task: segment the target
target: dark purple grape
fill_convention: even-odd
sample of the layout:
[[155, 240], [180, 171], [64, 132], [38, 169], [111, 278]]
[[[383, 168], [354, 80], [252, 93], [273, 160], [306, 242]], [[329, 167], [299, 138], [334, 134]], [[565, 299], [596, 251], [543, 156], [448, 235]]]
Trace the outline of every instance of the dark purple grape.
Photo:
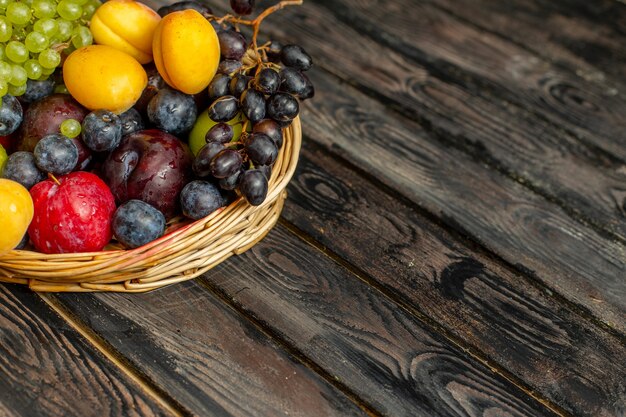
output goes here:
[[272, 171], [272, 166], [268, 165], [258, 165], [257, 164], [256, 169], [262, 172], [268, 180], [270, 179]]
[[223, 96], [229, 95], [230, 91], [230, 87], [231, 77], [227, 75], [223, 74], [216, 74], [211, 82], [208, 87], [208, 95], [211, 101]]
[[225, 147], [222, 143], [216, 142], [211, 142], [206, 145], [202, 147], [194, 159], [192, 167], [195, 174], [199, 177], [206, 177], [211, 175], [211, 162], [216, 155], [225, 149]]
[[130, 134], [144, 129], [145, 128], [143, 119], [140, 113], [134, 107], [119, 115], [121, 123], [122, 129], [122, 136]]
[[307, 87], [307, 82], [303, 75], [299, 70], [290, 67], [286, 67], [281, 70], [279, 75], [280, 81], [279, 91], [289, 93], [295, 95], [299, 95], [304, 92]]
[[19, 151], [10, 155], [1, 174], [3, 178], [9, 179], [18, 182], [26, 188], [29, 189], [39, 182], [44, 180], [46, 176], [36, 165], [33, 153], [23, 151]]
[[297, 95], [298, 98], [302, 100], [313, 98], [315, 94], [315, 90], [313, 85], [309, 78], [306, 74], [303, 73], [302, 75], [304, 79], [306, 84], [304, 89], [299, 93]]
[[286, 93], [276, 93], [267, 100], [267, 115], [271, 118], [280, 123], [283, 122], [290, 122], [299, 114], [299, 107], [298, 100], [293, 95]]
[[245, 144], [245, 149], [248, 156], [255, 165], [272, 165], [276, 160], [278, 153], [278, 149], [272, 139], [268, 136], [261, 133], [256, 133], [249, 136]]
[[236, 14], [241, 15], [248, 15], [252, 13], [255, 5], [255, 0], [230, 0], [230, 4], [232, 9]]
[[265, 97], [262, 93], [254, 89], [250, 88], [242, 92], [241, 101], [241, 108], [245, 116], [253, 123], [255, 123], [261, 120], [265, 117], [266, 109]]
[[252, 206], [257, 206], [263, 203], [267, 197], [268, 189], [268, 180], [263, 172], [257, 169], [245, 171], [240, 181], [239, 188], [241, 193]]
[[281, 82], [279, 73], [274, 70], [270, 68], [265, 68], [259, 73], [255, 79], [254, 84], [256, 89], [264, 94], [269, 95], [274, 94], [278, 89]]
[[239, 102], [236, 97], [232, 96], [222, 96], [216, 100], [212, 103], [208, 110], [208, 114], [211, 120], [218, 122], [226, 122], [232, 119], [236, 116], [239, 111]]
[[102, 152], [111, 151], [117, 147], [120, 143], [122, 138], [122, 124], [120, 118], [112, 112], [105, 110], [97, 110], [88, 114], [84, 119], [82, 123], [82, 131], [81, 131], [83, 143], [90, 149], [97, 152]]
[[244, 171], [243, 170], [239, 170], [239, 171], [232, 175], [226, 178], [220, 179], [219, 181], [219, 185], [221, 189], [229, 191], [234, 190], [235, 190], [239, 184], [239, 183]]
[[159, 129], [176, 136], [181, 136], [190, 131], [196, 121], [197, 113], [197, 108], [193, 96], [169, 88], [165, 88], [160, 90], [150, 101], [148, 105], [147, 112], [149, 120], [153, 124]]
[[311, 68], [312, 64], [313, 64], [311, 56], [300, 46], [291, 44], [292, 45], [285, 45], [281, 50], [281, 59], [282, 63], [289, 67], [292, 67], [302, 71], [306, 71]]
[[230, 91], [233, 96], [239, 98], [243, 92], [248, 88], [248, 84], [252, 77], [242, 74], [236, 74], [232, 79], [230, 85]]
[[22, 106], [14, 96], [7, 94], [1, 97], [0, 112], [0, 136], [4, 136], [9, 135], [17, 129], [23, 120], [23, 111]]
[[243, 162], [241, 154], [235, 150], [229, 149], [225, 149], [216, 155], [210, 162], [211, 173], [214, 177], [219, 179], [228, 177], [234, 174], [240, 170]]
[[229, 75], [233, 74], [239, 70], [242, 66], [242, 62], [237, 60], [222, 60], [219, 65], [218, 68], [217, 73], [220, 74], [224, 74]]
[[64, 175], [69, 173], [74, 169], [78, 162], [79, 155], [77, 146], [71, 139], [59, 134], [51, 134], [42, 138], [36, 145], [34, 150], [35, 162], [37, 166], [41, 171], [57, 175]]
[[221, 122], [215, 125], [209, 129], [205, 136], [205, 139], [207, 143], [211, 142], [226, 143], [230, 142], [233, 138], [234, 134], [234, 130], [232, 126], [226, 123]]
[[217, 187], [213, 184], [206, 181], [197, 180], [189, 183], [184, 187], [180, 195], [180, 200], [183, 213], [186, 217], [196, 220], [202, 219], [225, 205], [226, 201]]
[[282, 130], [278, 123], [271, 119], [263, 119], [254, 125], [253, 129], [253, 133], [261, 133], [266, 135], [272, 139], [278, 149], [282, 148], [283, 140], [283, 135]]
[[164, 233], [166, 225], [166, 220], [163, 214], [153, 206], [140, 200], [133, 199], [126, 202], [119, 206], [113, 215], [112, 226], [112, 230], [115, 237], [118, 241], [128, 248], [137, 248], [153, 241], [161, 237]]
[[269, 45], [268, 49], [266, 52], [268, 60], [271, 62], [277, 63], [280, 62], [280, 56], [283, 45], [278, 41], [272, 41]]
[[164, 6], [158, 9], [157, 13], [162, 17], [166, 16], [166, 15], [176, 11], [191, 9], [198, 11], [203, 17], [207, 18], [212, 16], [212, 10], [205, 5], [197, 1], [189, 0], [177, 2], [170, 5]]
[[55, 82], [52, 77], [45, 80], [35, 80], [27, 79], [27, 85], [26, 92], [21, 96], [19, 98], [22, 102], [27, 103], [31, 103], [39, 100], [53, 93], [55, 86]]
[[217, 33], [219, 41], [221, 55], [223, 59], [236, 60], [241, 60], [246, 52], [247, 44], [245, 37], [240, 33], [234, 30], [222, 30]]

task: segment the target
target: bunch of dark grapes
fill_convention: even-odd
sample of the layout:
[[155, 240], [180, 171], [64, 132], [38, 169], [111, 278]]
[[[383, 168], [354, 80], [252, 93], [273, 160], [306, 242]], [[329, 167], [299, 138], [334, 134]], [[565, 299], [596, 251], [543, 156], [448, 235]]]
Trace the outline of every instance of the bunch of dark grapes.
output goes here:
[[[207, 89], [210, 102], [207, 115], [216, 123], [206, 134], [206, 144], [197, 155], [194, 162], [194, 172], [201, 178], [214, 178], [222, 190], [237, 190], [251, 205], [260, 205], [265, 201], [272, 169], [283, 143], [282, 129], [290, 125], [299, 114], [301, 101], [314, 97], [314, 87], [305, 73], [312, 65], [312, 59], [303, 48], [297, 45], [283, 45], [272, 41], [258, 47], [254, 38], [251, 42], [231, 24], [222, 22], [217, 31], [221, 52], [221, 60], [218, 72]], [[254, 0], [231, 0], [232, 10], [240, 16], [252, 13]], [[233, 120], [243, 120], [242, 134], [236, 136]]]

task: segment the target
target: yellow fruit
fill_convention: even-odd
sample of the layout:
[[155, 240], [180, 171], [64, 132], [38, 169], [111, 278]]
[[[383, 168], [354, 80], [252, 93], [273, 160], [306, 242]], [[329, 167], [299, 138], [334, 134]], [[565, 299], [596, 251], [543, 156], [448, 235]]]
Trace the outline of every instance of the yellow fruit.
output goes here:
[[65, 85], [72, 96], [81, 104], [91, 110], [106, 109], [118, 114], [128, 110], [138, 100], [147, 84], [147, 75], [143, 67], [131, 56], [109, 46], [101, 45], [91, 45], [77, 50], [70, 54], [63, 66], [63, 77]]
[[97, 44], [107, 45], [129, 54], [142, 64], [146, 64], [152, 61], [152, 43], [154, 32], [161, 18], [156, 12], [144, 4], [131, 0], [111, 0], [104, 3], [97, 9], [90, 22], [90, 29]]
[[189, 9], [171, 13], [165, 16], [160, 22], [155, 31], [153, 41], [153, 55], [156, 66], [160, 74], [169, 85], [178, 90], [188, 94], [197, 94], [207, 87], [217, 70], [220, 58], [219, 40], [215, 31], [211, 25], [201, 14], [194, 10]]
[[32, 199], [27, 189], [20, 184], [14, 181], [6, 179], [0, 179], [0, 231], [0, 256], [13, 249], [18, 245], [24, 236], [33, 217], [34, 211]]

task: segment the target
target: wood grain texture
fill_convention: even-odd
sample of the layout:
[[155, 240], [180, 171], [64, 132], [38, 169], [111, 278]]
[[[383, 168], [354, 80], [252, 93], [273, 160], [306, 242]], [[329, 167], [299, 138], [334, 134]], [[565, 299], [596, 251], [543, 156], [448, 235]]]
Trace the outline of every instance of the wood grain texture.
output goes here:
[[[397, 116], [386, 107], [394, 103], [379, 103], [317, 72], [310, 73], [318, 87], [316, 99], [303, 106], [303, 120], [306, 135], [338, 152], [461, 231], [469, 234], [476, 240], [509, 262], [537, 277], [566, 298], [591, 312], [608, 325], [625, 332], [626, 284], [623, 279], [626, 269], [626, 251], [623, 245], [604, 238], [597, 233], [573, 220], [561, 209], [511, 180], [471, 160], [461, 153], [440, 144], [439, 136], [444, 138], [454, 133], [442, 131], [422, 120], [422, 125]], [[306, 2], [303, 7], [282, 10], [288, 14], [274, 28], [274, 35], [285, 41], [291, 41], [305, 45], [321, 65], [348, 82], [356, 78], [367, 81], [372, 89], [386, 90], [410, 101], [415, 105], [415, 117], [429, 112], [459, 123], [457, 134], [473, 126], [485, 128], [485, 120], [471, 110], [475, 105], [474, 97], [463, 94], [455, 98], [454, 92], [460, 89], [441, 85], [446, 90], [439, 91], [428, 85], [430, 77], [405, 58], [364, 38], [357, 32], [311, 2]], [[436, 102], [420, 104], [417, 97], [426, 97], [424, 91], [442, 103], [457, 102], [464, 104], [469, 117], [460, 111], [444, 111]]]
[[116, 349], [160, 387], [185, 407], [190, 414], [200, 416], [280, 416], [359, 416], [365, 414], [343, 394], [306, 367], [298, 363], [249, 322], [239, 316], [195, 282], [186, 282], [145, 294], [101, 294], [97, 295], [71, 294], [59, 295], [55, 298]]
[[468, 343], [486, 354], [489, 362], [496, 362], [521, 379], [534, 390], [574, 415], [591, 417], [614, 416], [619, 407], [626, 407], [626, 347], [531, 285], [522, 277], [500, 266], [486, 256], [476, 252], [417, 214], [413, 208], [398, 201], [397, 196], [386, 194], [372, 184], [327, 156], [322, 149], [309, 150], [305, 143], [298, 170], [289, 187], [289, 197], [283, 216], [322, 245], [359, 268], [408, 306], [426, 315], [464, 343]]
[[239, 307], [255, 317], [352, 390], [384, 415], [397, 416], [493, 416], [552, 415], [548, 410], [457, 348], [453, 347], [439, 336], [424, 329], [419, 322], [381, 294], [285, 230], [279, 225], [259, 244], [238, 258], [227, 261], [203, 276], [212, 285], [222, 291]]
[[[426, 82], [437, 91], [434, 95], [427, 92], [421, 100], [430, 99], [430, 109], [438, 114], [425, 116], [434, 127], [451, 133], [445, 137], [473, 155], [498, 167], [508, 174], [561, 204], [571, 213], [609, 232], [626, 243], [626, 163], [612, 160], [596, 155], [593, 150], [581, 145], [577, 135], [600, 136], [626, 153], [626, 120], [622, 116], [626, 111], [626, 100], [623, 94], [608, 94], [607, 88], [588, 82], [571, 71], [563, 70], [512, 43], [487, 34], [428, 4], [402, 0], [391, 3], [381, 0], [321, 0], [323, 4], [336, 16], [390, 48], [420, 63], [434, 76], [458, 88], [454, 95], [437, 87], [441, 81]], [[468, 107], [463, 96], [478, 96], [491, 104]], [[489, 116], [490, 124], [477, 124], [474, 115]], [[455, 114], [453, 120], [439, 115]], [[503, 99], [507, 101], [507, 105], [495, 105]], [[458, 117], [459, 112], [471, 117]], [[370, 10], [379, 10], [374, 16]]]
[[128, 416], [169, 416], [156, 401], [125, 375], [46, 305], [41, 298], [22, 286], [10, 285], [0, 285], [0, 416], [77, 416], [81, 417]]

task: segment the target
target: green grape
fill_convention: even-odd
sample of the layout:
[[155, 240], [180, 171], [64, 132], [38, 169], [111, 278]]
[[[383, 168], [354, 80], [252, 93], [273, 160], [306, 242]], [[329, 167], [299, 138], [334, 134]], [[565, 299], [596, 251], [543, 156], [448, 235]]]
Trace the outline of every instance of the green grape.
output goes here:
[[0, 79], [6, 81], [10, 79], [12, 72], [12, 65], [4, 61], [0, 61]]
[[16, 63], [23, 63], [28, 59], [29, 53], [26, 47], [23, 43], [16, 41], [10, 41], [5, 48], [5, 55], [12, 61]]
[[60, 128], [60, 133], [67, 137], [71, 139], [76, 137], [80, 134], [81, 130], [81, 123], [75, 119], [66, 119], [61, 123]]
[[11, 72], [11, 77], [8, 84], [18, 87], [24, 84], [26, 84], [27, 80], [27, 76], [26, 71], [22, 66], [16, 65], [12, 65]]
[[89, 2], [89, 0], [68, 0], [71, 1], [73, 3], [77, 4], [81, 6], [83, 6]]
[[55, 86], [54, 93], [65, 94], [70, 94], [67, 88], [64, 84], [58, 84]]
[[47, 18], [53, 18], [56, 14], [56, 2], [49, 0], [34, 0], [32, 4], [32, 8], [36, 17], [40, 19]]
[[29, 31], [26, 26], [20, 26], [14, 25], [13, 27], [12, 40], [20, 41], [20, 42], [24, 41], [25, 38]]
[[29, 51], [34, 53], [38, 53], [42, 51], [48, 47], [49, 43], [48, 39], [42, 34], [36, 31], [33, 31], [27, 35], [24, 42], [26, 47]]
[[53, 74], [56, 69], [57, 68], [43, 68], [42, 66], [42, 73], [45, 78], [43, 79], [47, 79], [49, 75]]
[[0, 42], [6, 42], [11, 39], [13, 28], [11, 22], [9, 22], [7, 18], [3, 16], [0, 16]]
[[18, 25], [24, 25], [28, 23], [31, 17], [31, 12], [30, 8], [27, 4], [19, 2], [11, 2], [7, 7], [6, 12], [6, 16], [11, 23]]
[[52, 49], [46, 49], [39, 54], [38, 59], [39, 62], [43, 68], [56, 68], [60, 63], [61, 59], [60, 54], [56, 51]]
[[83, 6], [83, 14], [82, 18], [87, 21], [91, 19], [96, 10], [99, 6], [94, 4], [89, 3]]
[[84, 26], [79, 26], [74, 29], [72, 35], [72, 44], [77, 48], [90, 45], [92, 44], [93, 40], [92, 34], [88, 28]]
[[2, 80], [0, 80], [0, 97], [2, 97], [7, 94], [8, 90], [8, 85], [6, 81]]
[[12, 1], [13, 0], [0, 0], [0, 9], [6, 9], [8, 6]]
[[19, 96], [23, 95], [26, 91], [27, 87], [27, 83], [25, 83], [19, 86], [15, 86], [11, 84], [8, 85], [8, 93], [14, 96]]
[[7, 59], [5, 53], [5, 46], [2, 44], [0, 44], [0, 61], [6, 61]]
[[24, 69], [26, 70], [27, 76], [28, 78], [33, 80], [37, 80], [43, 75], [42, 70], [43, 69], [39, 62], [33, 59], [30, 59], [23, 64]]
[[46, 18], [36, 21], [33, 27], [33, 30], [39, 32], [45, 36], [49, 39], [53, 37], [58, 31], [58, 25], [55, 19], [49, 18]]
[[65, 42], [66, 41], [70, 38], [72, 31], [73, 26], [72, 22], [62, 19], [56, 19], [56, 22], [58, 27], [58, 31], [55, 37], [56, 38], [58, 38], [61, 42]]
[[68, 0], [61, 0], [57, 6], [57, 12], [62, 18], [70, 21], [79, 19], [82, 15], [83, 11], [81, 6]]

